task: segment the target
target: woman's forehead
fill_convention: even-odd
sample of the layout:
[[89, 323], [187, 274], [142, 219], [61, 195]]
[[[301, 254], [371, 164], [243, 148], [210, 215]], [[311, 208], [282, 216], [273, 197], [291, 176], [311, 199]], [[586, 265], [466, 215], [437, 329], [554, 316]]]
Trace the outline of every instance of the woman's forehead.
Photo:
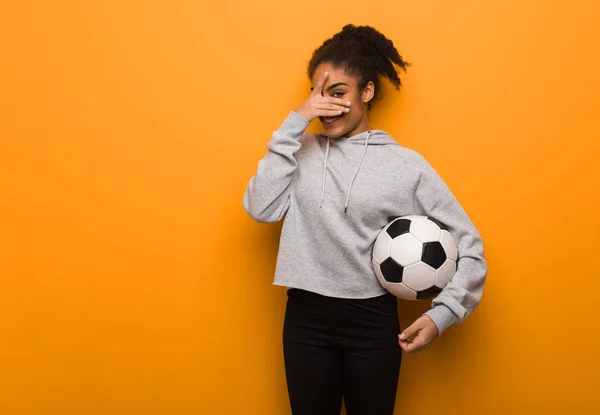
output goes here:
[[337, 68], [327, 62], [318, 66], [313, 75], [312, 80], [311, 79], [313, 88], [317, 83], [324, 76], [325, 72], [328, 72], [328, 76], [325, 85], [325, 87], [341, 82], [348, 84], [350, 87], [356, 83], [355, 77], [347, 73], [343, 68], [339, 67]]

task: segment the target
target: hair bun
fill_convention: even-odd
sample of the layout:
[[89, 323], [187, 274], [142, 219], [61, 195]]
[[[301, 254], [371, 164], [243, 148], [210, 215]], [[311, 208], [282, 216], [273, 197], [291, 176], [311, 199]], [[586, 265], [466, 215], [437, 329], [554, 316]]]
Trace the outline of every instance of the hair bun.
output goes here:
[[366, 53], [376, 54], [378, 57], [386, 59], [398, 65], [404, 64], [392, 41], [371, 26], [356, 26], [352, 24], [348, 24], [344, 26], [339, 34], [348, 39], [354, 38], [362, 43], [366, 49]]

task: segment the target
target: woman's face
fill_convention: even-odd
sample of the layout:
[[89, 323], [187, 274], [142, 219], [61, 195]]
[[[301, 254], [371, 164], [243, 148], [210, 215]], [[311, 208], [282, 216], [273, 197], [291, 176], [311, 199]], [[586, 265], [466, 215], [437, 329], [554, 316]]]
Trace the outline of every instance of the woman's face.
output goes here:
[[359, 80], [355, 77], [346, 73], [343, 69], [333, 67], [331, 63], [326, 62], [319, 65], [313, 74], [312, 81], [313, 87], [328, 71], [328, 77], [322, 92], [323, 96], [343, 99], [351, 102], [350, 108], [349, 112], [336, 117], [319, 117], [320, 120], [324, 127], [324, 135], [334, 138], [343, 136], [350, 137], [368, 130], [370, 128], [368, 120], [367, 103], [373, 98], [374, 90], [373, 82], [369, 82], [361, 91], [358, 84]]

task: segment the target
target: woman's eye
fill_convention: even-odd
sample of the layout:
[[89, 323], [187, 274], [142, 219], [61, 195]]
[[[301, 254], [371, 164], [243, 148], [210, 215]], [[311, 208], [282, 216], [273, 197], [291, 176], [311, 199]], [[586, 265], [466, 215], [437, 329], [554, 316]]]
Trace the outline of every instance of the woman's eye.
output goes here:
[[344, 93], [340, 91], [337, 91], [333, 93], [332, 96], [336, 98], [341, 98], [344, 94]]

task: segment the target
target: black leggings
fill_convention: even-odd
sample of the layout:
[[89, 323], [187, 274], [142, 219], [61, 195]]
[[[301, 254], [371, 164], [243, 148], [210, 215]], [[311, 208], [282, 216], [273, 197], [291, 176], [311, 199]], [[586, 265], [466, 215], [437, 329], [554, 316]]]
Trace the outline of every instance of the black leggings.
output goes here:
[[396, 296], [389, 294], [367, 299], [344, 299], [329, 297], [298, 289], [290, 289], [288, 293], [283, 332], [284, 359], [288, 392], [293, 415], [340, 415], [343, 396], [347, 415], [393, 415], [401, 361], [401, 349], [398, 342], [400, 330]]

